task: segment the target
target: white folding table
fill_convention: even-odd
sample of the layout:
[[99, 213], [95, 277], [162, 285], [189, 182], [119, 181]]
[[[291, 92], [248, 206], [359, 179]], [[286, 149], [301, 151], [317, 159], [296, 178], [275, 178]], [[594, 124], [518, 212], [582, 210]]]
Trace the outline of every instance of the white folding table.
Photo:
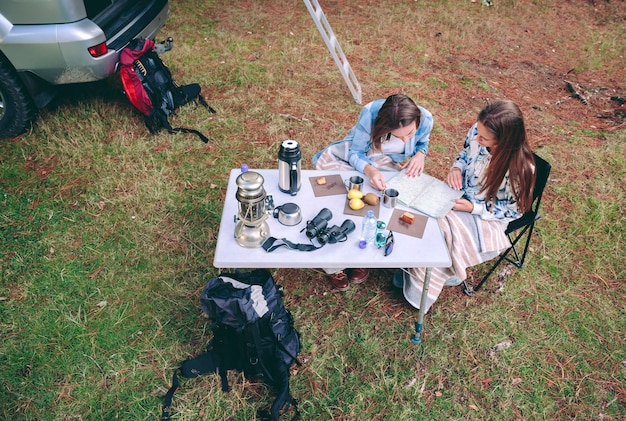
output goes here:
[[[236, 179], [242, 170], [233, 168], [230, 174], [216, 246], [213, 265], [217, 268], [370, 268], [394, 268], [427, 267], [418, 319], [415, 326], [416, 332], [412, 339], [414, 343], [420, 343], [423, 324], [425, 301], [427, 295], [432, 267], [451, 267], [451, 260], [442, 234], [435, 219], [429, 217], [421, 239], [395, 232], [393, 253], [384, 257], [384, 250], [371, 246], [361, 250], [358, 245], [361, 228], [362, 216], [344, 214], [346, 194], [316, 197], [310, 179], [338, 174], [345, 180], [354, 175], [363, 175], [355, 171], [325, 171], [303, 170], [301, 176], [301, 188], [295, 196], [281, 192], [278, 186], [278, 169], [253, 169], [249, 170], [259, 173], [264, 179], [263, 185], [267, 195], [271, 195], [275, 206], [291, 203], [298, 204], [302, 213], [302, 220], [299, 224], [292, 226], [281, 225], [271, 214], [267, 219], [271, 236], [279, 239], [284, 238], [293, 243], [311, 243], [305, 233], [306, 222], [315, 217], [321, 209], [326, 208], [332, 212], [332, 217], [328, 223], [328, 227], [335, 225], [340, 226], [347, 219], [351, 219], [356, 227], [345, 242], [330, 244], [310, 252], [304, 252], [281, 247], [268, 254], [262, 247], [248, 248], [240, 246], [236, 241], [234, 235], [238, 211], [237, 190]], [[378, 218], [388, 224], [394, 209], [384, 207], [381, 202]], [[363, 187], [364, 193], [375, 192], [365, 180]], [[398, 203], [395, 208], [403, 209], [402, 205]]]

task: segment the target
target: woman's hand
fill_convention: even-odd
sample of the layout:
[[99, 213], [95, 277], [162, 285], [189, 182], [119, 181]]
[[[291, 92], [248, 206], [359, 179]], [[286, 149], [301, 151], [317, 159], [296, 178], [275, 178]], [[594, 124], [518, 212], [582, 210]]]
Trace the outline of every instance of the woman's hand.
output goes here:
[[384, 177], [381, 172], [377, 170], [377, 169], [370, 165], [366, 165], [364, 172], [367, 177], [368, 175], [370, 185], [375, 189], [380, 191], [386, 189], [386, 182]]
[[406, 168], [406, 175], [410, 177], [419, 176], [423, 173], [425, 157], [424, 152], [418, 151], [413, 157], [401, 165], [402, 169]]
[[461, 171], [458, 167], [453, 167], [448, 174], [446, 180], [448, 185], [452, 188], [456, 190], [461, 190], [462, 188], [462, 176]]
[[473, 210], [474, 206], [472, 202], [466, 199], [456, 199], [452, 209], [458, 211], [470, 212], [470, 214]]

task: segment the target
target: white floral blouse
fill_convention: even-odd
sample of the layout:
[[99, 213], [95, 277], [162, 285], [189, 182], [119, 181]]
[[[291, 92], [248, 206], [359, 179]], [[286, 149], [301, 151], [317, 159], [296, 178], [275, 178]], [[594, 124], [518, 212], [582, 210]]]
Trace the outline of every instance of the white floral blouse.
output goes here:
[[499, 220], [504, 223], [522, 216], [518, 210], [516, 201], [511, 188], [508, 171], [497, 193], [495, 203], [485, 201], [485, 192], [479, 192], [483, 186], [483, 179], [486, 175], [486, 171], [492, 157], [488, 149], [480, 145], [477, 140], [477, 124], [474, 124], [467, 133], [463, 149], [458, 156], [453, 166], [461, 170], [463, 181], [464, 198], [474, 203], [472, 214], [478, 215], [484, 220]]

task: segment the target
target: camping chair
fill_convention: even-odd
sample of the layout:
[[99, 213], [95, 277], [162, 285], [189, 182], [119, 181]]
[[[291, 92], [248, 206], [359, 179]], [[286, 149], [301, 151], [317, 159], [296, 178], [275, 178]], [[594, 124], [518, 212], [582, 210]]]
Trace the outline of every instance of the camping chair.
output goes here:
[[[536, 171], [536, 178], [531, 209], [516, 220], [511, 221], [506, 228], [505, 233], [511, 242], [511, 246], [500, 254], [498, 258], [487, 273], [475, 287], [470, 286], [464, 280], [464, 293], [470, 295], [479, 290], [504, 259], [518, 268], [523, 267], [536, 221], [540, 219], [540, 215], [538, 212], [544, 189], [547, 183], [551, 168], [549, 163], [537, 155], [533, 153], [535, 161]], [[516, 247], [525, 234], [526, 236], [525, 243], [521, 255]], [[508, 256], [513, 251], [514, 259]]]

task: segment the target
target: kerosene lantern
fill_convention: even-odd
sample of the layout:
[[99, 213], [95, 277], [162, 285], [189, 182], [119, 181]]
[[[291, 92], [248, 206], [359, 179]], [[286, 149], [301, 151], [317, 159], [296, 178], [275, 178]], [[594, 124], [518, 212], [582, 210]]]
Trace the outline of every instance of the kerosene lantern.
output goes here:
[[235, 227], [234, 237], [240, 246], [250, 248], [260, 247], [270, 234], [268, 225], [266, 221], [268, 214], [266, 211], [266, 193], [263, 187], [264, 179], [259, 173], [252, 171], [244, 171], [236, 178], [236, 183], [238, 187], [236, 194], [236, 198], [238, 202], [238, 213], [237, 217], [238, 221]]

